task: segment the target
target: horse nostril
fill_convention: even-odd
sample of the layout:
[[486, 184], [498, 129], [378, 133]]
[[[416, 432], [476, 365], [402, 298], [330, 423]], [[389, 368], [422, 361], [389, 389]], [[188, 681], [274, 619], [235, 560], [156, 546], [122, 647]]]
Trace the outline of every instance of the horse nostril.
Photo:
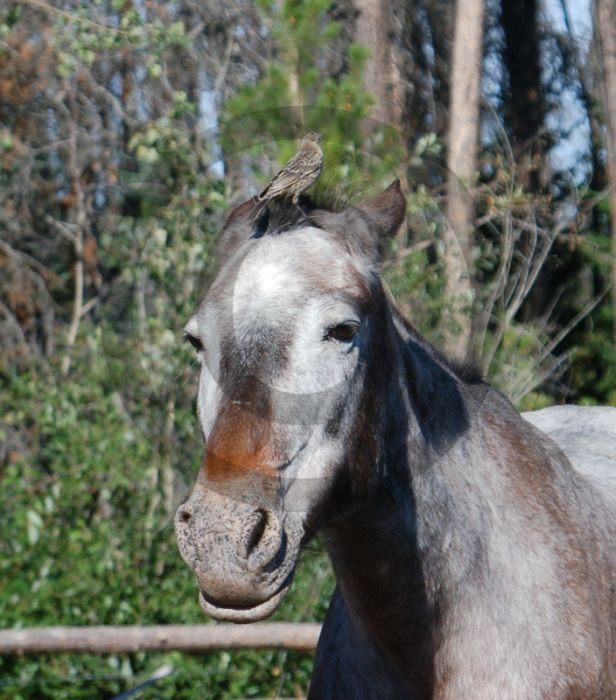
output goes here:
[[254, 514], [255, 517], [251, 520], [249, 532], [247, 534], [246, 542], [244, 551], [242, 553], [246, 560], [259, 544], [267, 527], [268, 519], [267, 512], [259, 508]]
[[187, 523], [191, 520], [192, 516], [192, 510], [187, 506], [182, 506], [178, 511], [178, 520], [182, 523]]

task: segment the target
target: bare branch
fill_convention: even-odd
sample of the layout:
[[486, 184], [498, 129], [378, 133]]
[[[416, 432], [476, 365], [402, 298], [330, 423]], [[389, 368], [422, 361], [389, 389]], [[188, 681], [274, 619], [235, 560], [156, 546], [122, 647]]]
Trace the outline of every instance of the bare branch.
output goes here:
[[69, 224], [55, 219], [49, 215], [45, 215], [45, 221], [52, 226], [67, 240], [74, 246], [78, 240], [78, 234], [72, 231]]
[[283, 623], [260, 623], [249, 625], [216, 625], [206, 624], [184, 625], [56, 627], [0, 630], [0, 654], [12, 654], [56, 652], [125, 653], [140, 651], [164, 651], [173, 650], [191, 652], [214, 651], [224, 649], [255, 649], [278, 648], [307, 652], [314, 651], [322, 625], [310, 623]]

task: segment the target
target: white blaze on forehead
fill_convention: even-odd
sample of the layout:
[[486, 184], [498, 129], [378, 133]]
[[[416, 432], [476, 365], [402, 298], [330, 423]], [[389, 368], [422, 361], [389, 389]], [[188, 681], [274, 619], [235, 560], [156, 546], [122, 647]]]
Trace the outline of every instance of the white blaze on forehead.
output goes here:
[[282, 292], [291, 280], [290, 270], [284, 264], [284, 260], [261, 261], [257, 260], [252, 264], [244, 263], [240, 269], [235, 283], [234, 298], [234, 303], [259, 302], [266, 303]]
[[262, 256], [254, 256], [254, 260], [249, 254], [240, 267], [233, 287], [232, 302], [232, 322], [234, 337], [241, 343], [244, 339], [265, 327], [274, 325], [281, 320], [288, 305], [286, 299], [294, 284], [297, 285], [297, 276], [293, 275], [288, 263], [278, 258], [263, 261]]
[[233, 288], [234, 302], [238, 304], [248, 302], [253, 305], [274, 301], [279, 297], [288, 300], [295, 293], [305, 293], [314, 290], [315, 277], [322, 276], [326, 280], [327, 286], [333, 289], [343, 289], [349, 285], [349, 272], [352, 268], [359, 272], [360, 263], [352, 258], [346, 251], [323, 230], [313, 227], [305, 227], [276, 235], [266, 236], [257, 240], [247, 253], [239, 267]]
[[256, 278], [256, 287], [255, 292], [261, 295], [267, 295], [279, 293], [289, 279], [289, 271], [281, 267], [281, 265], [272, 262], [265, 264], [257, 270]]
[[323, 266], [327, 269], [328, 281], [334, 286], [342, 287], [347, 279], [344, 270], [348, 269], [348, 263], [341, 260], [340, 250], [322, 230], [310, 226], [273, 236], [266, 236], [255, 241], [241, 263], [233, 283], [232, 297], [234, 327], [241, 336], [251, 323], [273, 324], [285, 318], [287, 313], [293, 309], [296, 304], [304, 301], [308, 295], [323, 291], [315, 288], [314, 272], [323, 272]]

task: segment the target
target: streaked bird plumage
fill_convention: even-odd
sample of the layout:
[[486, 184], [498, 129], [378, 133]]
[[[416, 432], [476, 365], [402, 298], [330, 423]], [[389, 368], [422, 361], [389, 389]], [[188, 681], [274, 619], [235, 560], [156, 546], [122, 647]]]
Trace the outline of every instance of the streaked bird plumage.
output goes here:
[[315, 132], [310, 132], [302, 140], [299, 151], [292, 157], [274, 177], [267, 187], [257, 197], [259, 202], [264, 204], [268, 201], [280, 197], [291, 197], [294, 204], [297, 204], [300, 195], [314, 184], [320, 175], [323, 164], [323, 153], [319, 145], [320, 135]]

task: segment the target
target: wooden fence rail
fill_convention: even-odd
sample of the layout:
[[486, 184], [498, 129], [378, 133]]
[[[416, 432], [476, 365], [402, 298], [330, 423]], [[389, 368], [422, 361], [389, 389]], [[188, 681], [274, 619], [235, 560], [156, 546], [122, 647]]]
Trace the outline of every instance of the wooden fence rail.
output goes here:
[[186, 625], [51, 627], [0, 630], [0, 654], [16, 654], [56, 652], [124, 653], [140, 651], [164, 651], [173, 650], [189, 652], [200, 652], [227, 649], [252, 649], [275, 648], [310, 652], [315, 650], [321, 626], [313, 623], [286, 623], [282, 622], [245, 625], [208, 625], [204, 624]]

